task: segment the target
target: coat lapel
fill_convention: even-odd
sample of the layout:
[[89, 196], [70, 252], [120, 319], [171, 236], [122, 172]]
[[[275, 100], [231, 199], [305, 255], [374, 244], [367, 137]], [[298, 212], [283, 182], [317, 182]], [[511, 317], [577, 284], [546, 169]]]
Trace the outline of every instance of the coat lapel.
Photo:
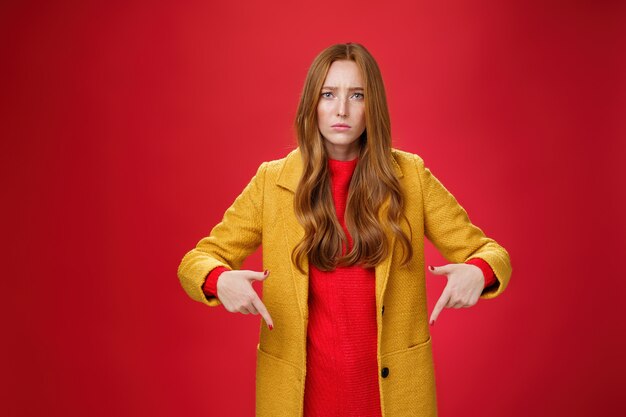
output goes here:
[[[303, 320], [308, 319], [308, 290], [309, 286], [308, 259], [304, 260], [303, 268], [305, 273], [300, 272], [296, 266], [291, 261], [291, 254], [296, 246], [304, 236], [304, 230], [295, 216], [293, 208], [293, 198], [303, 171], [303, 165], [299, 148], [297, 148], [288, 154], [276, 181], [277, 185], [285, 189], [284, 204], [280, 205], [283, 226], [287, 242], [286, 255], [291, 265], [293, 282]], [[390, 255], [375, 267], [376, 283], [376, 302], [379, 309], [382, 304], [383, 296], [385, 291], [390, 270], [391, 262], [396, 240], [395, 235], [386, 235], [391, 243]], [[402, 171], [396, 160], [392, 158], [396, 174], [399, 178], [403, 177]], [[385, 213], [389, 205], [389, 198], [381, 206], [381, 213]]]
[[308, 319], [308, 288], [309, 284], [308, 267], [308, 259], [305, 258], [303, 268], [306, 273], [302, 273], [291, 260], [291, 255], [294, 249], [304, 236], [304, 229], [298, 221], [294, 213], [294, 195], [303, 170], [303, 165], [298, 147], [287, 155], [286, 159], [277, 179], [277, 185], [284, 188], [284, 201], [280, 206], [283, 227], [287, 242], [285, 255], [291, 265], [292, 277], [297, 299], [303, 321]]

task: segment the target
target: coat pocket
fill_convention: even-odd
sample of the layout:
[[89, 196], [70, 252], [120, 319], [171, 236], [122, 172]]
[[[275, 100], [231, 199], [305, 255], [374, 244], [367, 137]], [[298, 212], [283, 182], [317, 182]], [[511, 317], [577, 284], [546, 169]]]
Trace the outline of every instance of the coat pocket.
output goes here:
[[427, 340], [416, 345], [399, 351], [395, 351], [381, 356], [381, 374], [380, 378], [383, 395], [382, 402], [386, 417], [412, 416], [421, 417], [437, 417], [436, 391], [433, 362], [431, 336]]
[[256, 417], [291, 417], [300, 415], [303, 402], [303, 392], [304, 388], [303, 373], [298, 367], [263, 350], [257, 344], [256, 389]]

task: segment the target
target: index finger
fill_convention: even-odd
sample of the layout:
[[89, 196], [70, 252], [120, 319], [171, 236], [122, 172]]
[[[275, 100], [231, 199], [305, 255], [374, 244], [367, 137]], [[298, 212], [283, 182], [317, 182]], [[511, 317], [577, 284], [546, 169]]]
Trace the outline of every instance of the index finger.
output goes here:
[[438, 316], [443, 309], [447, 303], [450, 296], [447, 290], [447, 286], [445, 287], [443, 291], [435, 306], [431, 315], [430, 323], [431, 325], [435, 322], [438, 317]]
[[270, 329], [271, 331], [273, 328], [273, 322], [270, 315], [265, 306], [258, 296], [256, 296], [253, 300], [252, 302], [253, 304], [261, 315]]

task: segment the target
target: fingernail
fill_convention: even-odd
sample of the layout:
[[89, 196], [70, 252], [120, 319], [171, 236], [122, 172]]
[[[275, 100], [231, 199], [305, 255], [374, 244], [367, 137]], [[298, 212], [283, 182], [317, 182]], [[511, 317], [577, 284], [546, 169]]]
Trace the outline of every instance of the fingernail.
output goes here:
[[269, 330], [273, 330], [273, 325], [269, 325], [268, 324]]
[[428, 267], [432, 272], [434, 269], [430, 264]]
[[431, 326], [433, 326], [435, 322], [434, 320], [431, 320], [430, 323]]
[[266, 269], [264, 272], [264, 274], [266, 277], [269, 273], [269, 270]]

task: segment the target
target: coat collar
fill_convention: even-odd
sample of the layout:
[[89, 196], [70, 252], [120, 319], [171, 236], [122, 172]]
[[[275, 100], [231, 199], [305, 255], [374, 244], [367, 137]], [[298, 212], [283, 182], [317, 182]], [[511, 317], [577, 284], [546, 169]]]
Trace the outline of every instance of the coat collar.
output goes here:
[[[277, 185], [287, 189], [295, 193], [303, 170], [303, 163], [301, 153], [298, 147], [292, 151], [286, 156], [285, 161], [277, 179]], [[392, 163], [397, 176], [399, 178], [403, 177], [403, 172], [395, 157], [395, 154], [392, 148]]]

